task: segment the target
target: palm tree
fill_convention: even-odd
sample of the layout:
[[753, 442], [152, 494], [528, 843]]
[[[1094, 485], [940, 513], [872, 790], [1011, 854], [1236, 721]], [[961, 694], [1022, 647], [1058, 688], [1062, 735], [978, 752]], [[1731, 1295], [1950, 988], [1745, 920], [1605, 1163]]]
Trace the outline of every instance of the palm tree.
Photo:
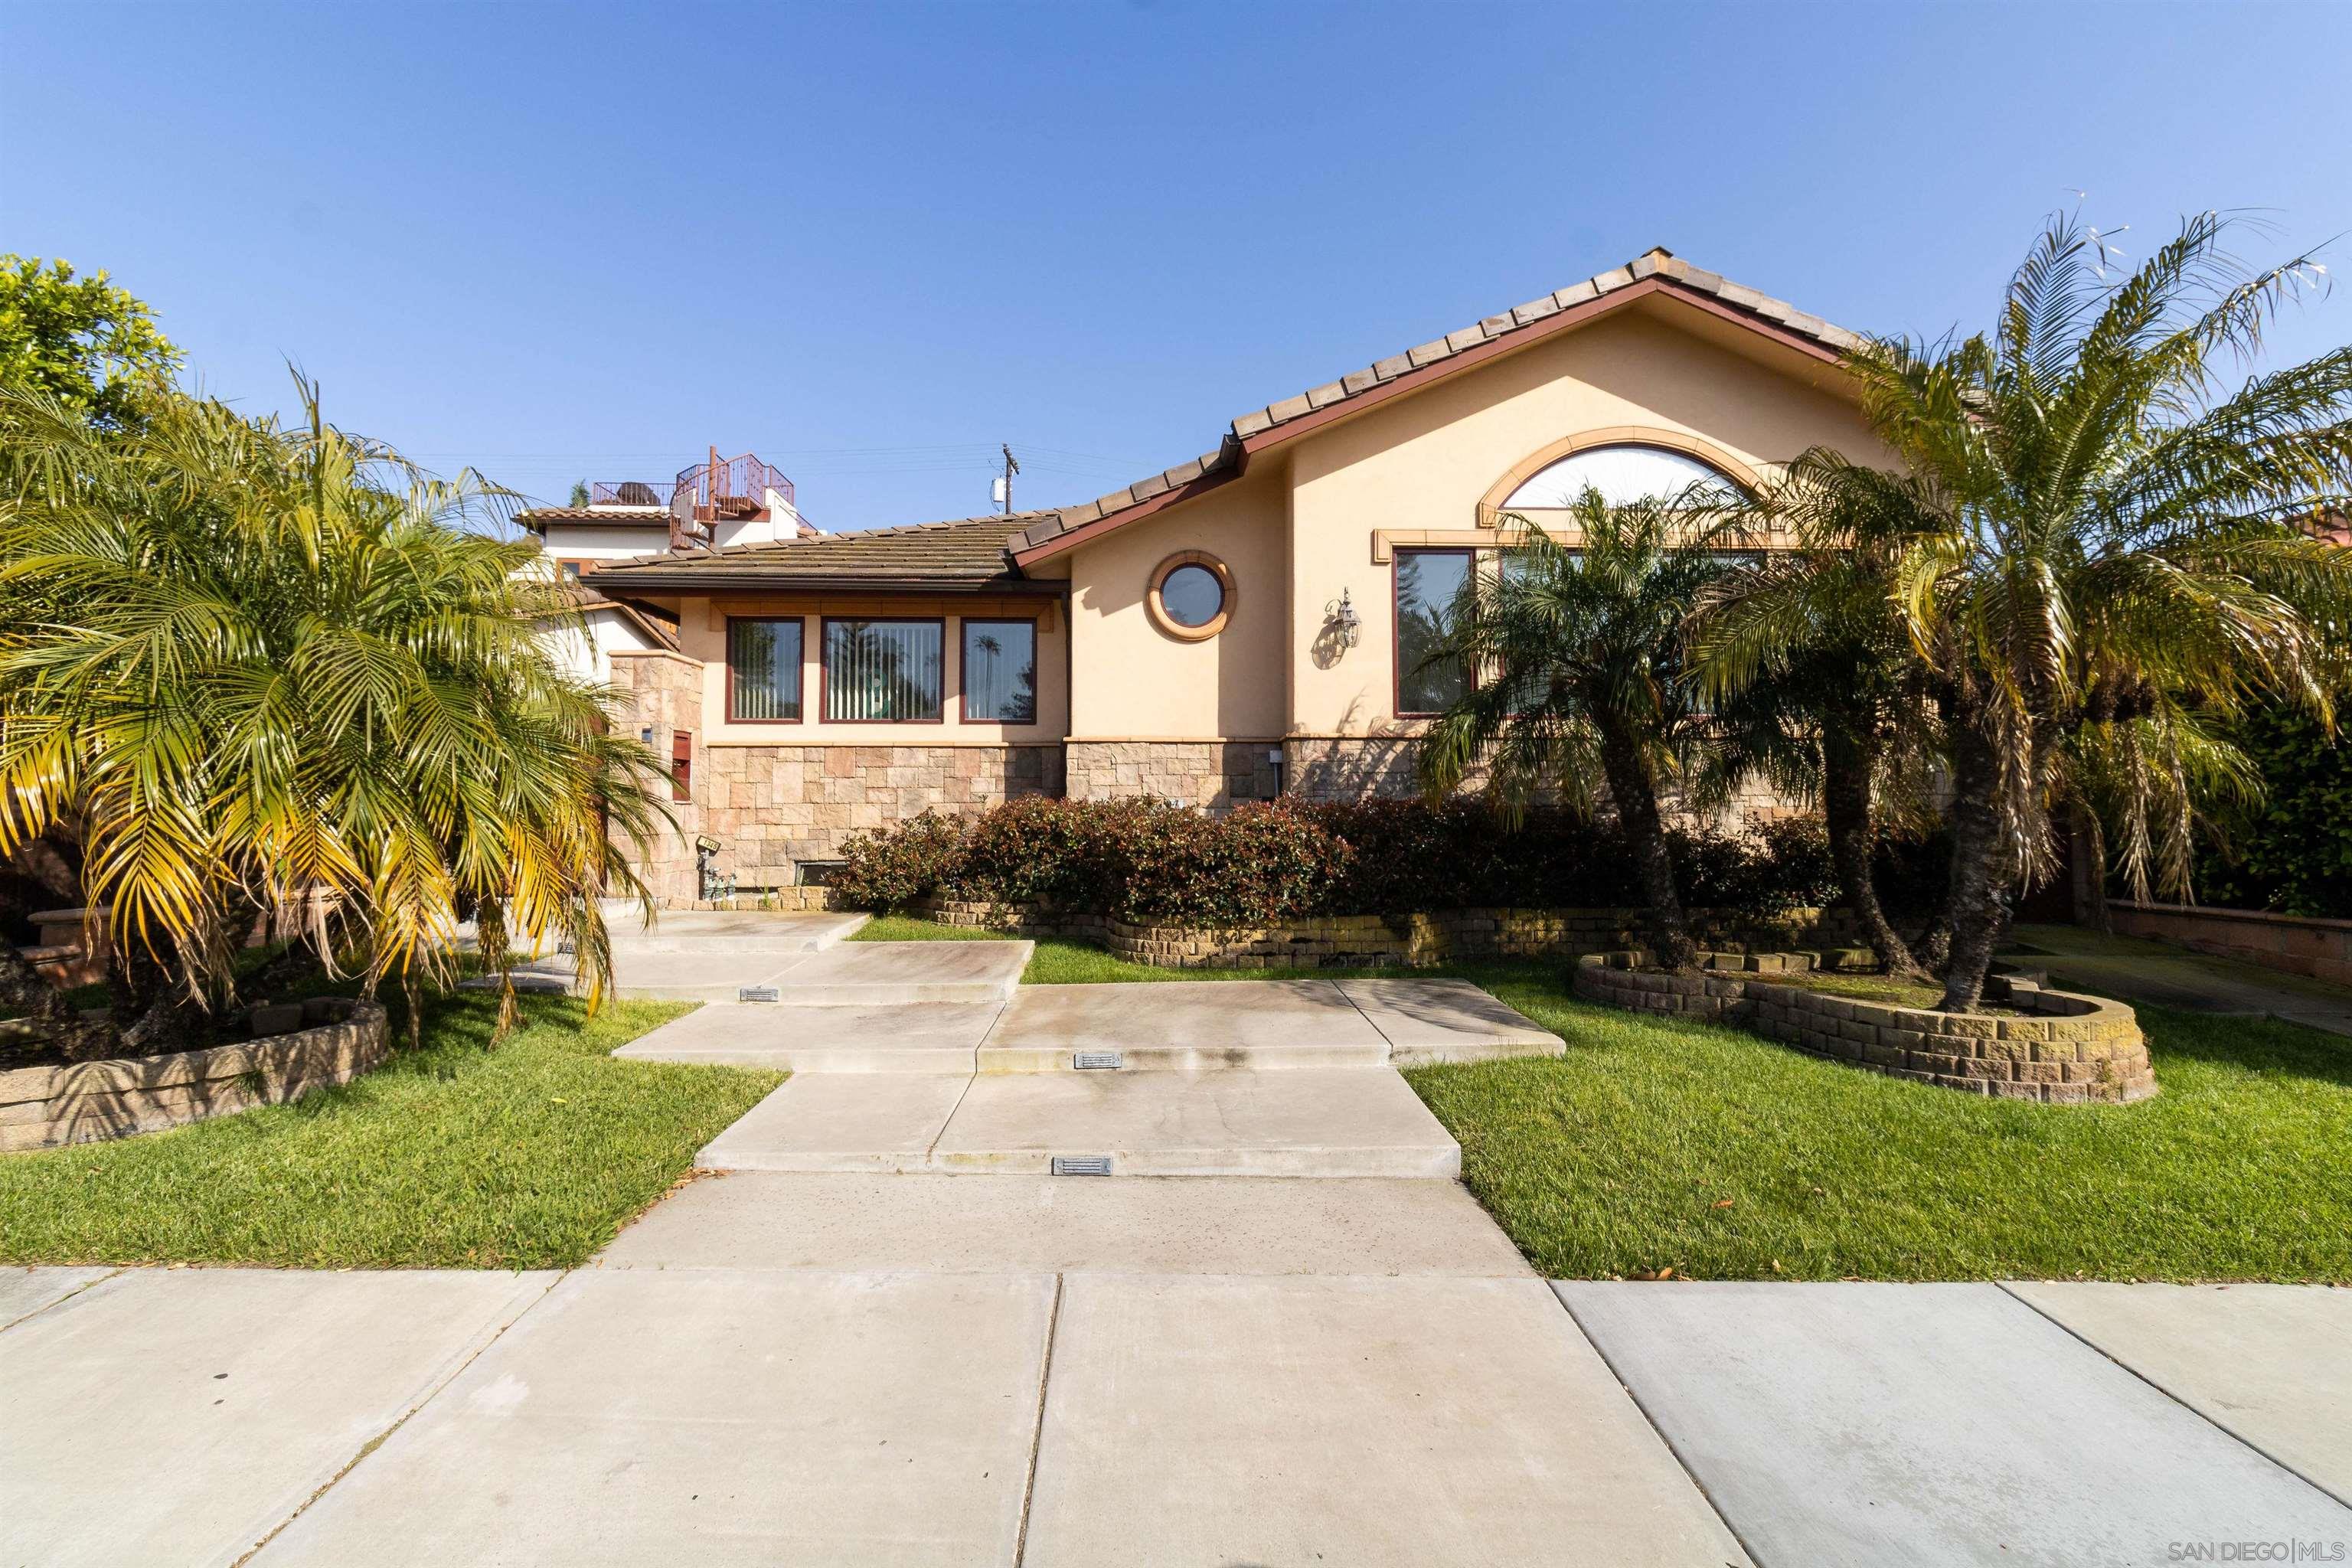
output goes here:
[[82, 837], [87, 901], [105, 908], [136, 1012], [120, 1041], [71, 1043], [143, 1052], [166, 1047], [233, 994], [236, 953], [258, 921], [302, 938], [324, 963], [347, 954], [373, 988], [395, 977], [415, 1003], [422, 979], [445, 975], [458, 920], [477, 919], [485, 962], [505, 976], [509, 942], [570, 938], [594, 1005], [610, 976], [600, 894], [644, 894], [621, 842], [641, 843], [656, 826], [656, 759], [607, 725], [613, 695], [562, 675], [534, 627], [572, 613], [560, 590], [527, 571], [536, 546], [499, 527], [510, 497], [469, 473], [446, 482], [415, 471], [387, 448], [327, 426], [306, 384], [306, 425], [246, 419], [215, 400], [158, 395], [138, 431], [101, 437], [63, 405], [34, 395], [0, 395], [0, 852], [64, 820]]
[[1744, 538], [1723, 520], [1717, 493], [1612, 504], [1590, 487], [1569, 508], [1581, 539], [1570, 549], [1523, 517], [1506, 516], [1501, 524], [1524, 535], [1492, 574], [1473, 573], [1423, 668], [1454, 667], [1485, 675], [1433, 721], [1419, 752], [1420, 777], [1433, 799], [1451, 793], [1477, 769], [1506, 822], [1517, 823], [1539, 794], [1555, 794], [1573, 809], [1591, 810], [1605, 794], [1633, 851], [1656, 949], [1669, 968], [1691, 966], [1697, 953], [1681, 904], [1660, 802], [1662, 785], [1687, 761], [1706, 722], [1681, 651], [1681, 627], [1702, 588], [1723, 570], [1718, 552]]
[[[2052, 804], [2096, 786], [2077, 736], [2086, 724], [2109, 727], [2096, 752], [2133, 786], [2190, 774], [2202, 721], [2225, 719], [2265, 693], [2333, 721], [2329, 693], [2352, 618], [2352, 554], [2315, 538], [2308, 523], [2352, 498], [2352, 347], [2224, 387], [2224, 368], [2255, 352], [2272, 315], [2318, 274], [2303, 257], [2249, 276], [2221, 248], [2231, 220], [2206, 213], [2126, 276], [2110, 271], [2106, 243], [2069, 217], [2054, 219], [2011, 279], [1996, 331], [1955, 342], [1874, 341], [1852, 356], [1866, 418], [1903, 467], [1916, 524], [1893, 552], [1890, 597], [1948, 737], [1953, 796], [1952, 943], [1941, 1006], [1961, 1012], [1977, 1006], [2011, 889], [2047, 874], [2053, 862]], [[2149, 815], [2152, 831], [2177, 831], [2186, 820], [2179, 811]]]
[[1748, 774], [1762, 776], [1785, 796], [1819, 802], [1841, 900], [1854, 915], [1869, 945], [1890, 974], [1921, 974], [1918, 958], [1891, 923], [1877, 897], [1871, 867], [1882, 827], [1917, 827], [1929, 821], [1927, 771], [1938, 750], [1919, 677], [1888, 595], [1893, 551], [1916, 521], [1916, 509], [1902, 483], [1823, 451], [1803, 455], [1747, 502], [1747, 530], [1785, 543], [1727, 572], [1706, 588], [1687, 628], [1703, 691], [1714, 708], [1716, 726], [1698, 771], [1697, 799], [1720, 798]]

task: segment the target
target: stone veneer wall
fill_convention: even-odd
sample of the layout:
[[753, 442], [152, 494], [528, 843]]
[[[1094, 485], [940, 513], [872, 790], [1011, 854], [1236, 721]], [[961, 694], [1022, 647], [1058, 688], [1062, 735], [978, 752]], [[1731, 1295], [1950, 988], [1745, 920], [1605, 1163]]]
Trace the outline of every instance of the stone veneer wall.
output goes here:
[[701, 730], [703, 666], [660, 653], [614, 654], [614, 679], [632, 693], [631, 728], [652, 728], [656, 752], [667, 761], [675, 731], [693, 736], [691, 800], [670, 803], [679, 832], [660, 835], [639, 868], [656, 898], [675, 906], [700, 900], [695, 837], [705, 834], [721, 843], [713, 866], [745, 889], [790, 889], [798, 860], [835, 860], [849, 834], [932, 810], [972, 813], [1018, 795], [1063, 793], [1062, 744], [1003, 745], [704, 744]]
[[2108, 909], [2116, 932], [2175, 943], [2193, 951], [2239, 960], [2277, 971], [2352, 986], [2352, 921], [2295, 917], [2270, 912], [2109, 900]]
[[[1471, 909], [1405, 915], [1319, 917], [1272, 928], [1218, 930], [1181, 926], [1131, 924], [1092, 914], [1060, 914], [1026, 906], [931, 900], [919, 910], [947, 924], [1000, 930], [1020, 936], [1070, 936], [1098, 942], [1118, 956], [1158, 966], [1228, 968], [1403, 966], [1423, 967], [1466, 958], [1570, 956], [1608, 951], [1639, 940], [1641, 913], [1633, 910]], [[1711, 945], [1783, 945], [1808, 940], [1837, 946], [1851, 940], [1852, 921], [1843, 910], [1806, 910], [1779, 921], [1760, 922], [1725, 913], [1693, 911], [1693, 929]]]
[[695, 784], [701, 831], [725, 845], [715, 864], [736, 876], [739, 888], [784, 887], [793, 883], [794, 861], [837, 859], [842, 844], [855, 831], [891, 824], [929, 809], [956, 814], [973, 813], [1018, 795], [1061, 794], [1061, 746], [1049, 744], [1001, 746], [838, 745], [719, 746], [709, 752]]
[[0, 1072], [0, 1151], [15, 1151], [114, 1139], [295, 1099], [315, 1089], [346, 1082], [383, 1060], [390, 1040], [385, 1009], [378, 1004], [341, 998], [313, 998], [300, 1005], [310, 1027], [262, 1039], [151, 1058], [116, 1059]]
[[1813, 968], [1812, 953], [1709, 954], [1704, 973], [1668, 973], [1643, 967], [1653, 956], [1637, 950], [1588, 955], [1579, 960], [1573, 984], [1578, 996], [1631, 1009], [1735, 1023], [1805, 1051], [1885, 1074], [1976, 1094], [2060, 1103], [2127, 1103], [2153, 1096], [2158, 1087], [2134, 1011], [2118, 1003], [1995, 977], [1987, 986], [1988, 999], [2008, 1002], [2030, 1016], [1956, 1015], [1837, 995], [1804, 986], [1775, 983], [1769, 975]]
[[[617, 722], [630, 734], [653, 730], [652, 748], [666, 765], [670, 756], [673, 733], [682, 730], [693, 736], [693, 763], [698, 782], [705, 761], [701, 742], [703, 669], [698, 662], [659, 651], [632, 652], [614, 650], [611, 659], [613, 683], [630, 692], [630, 711]], [[667, 803], [678, 826], [676, 834], [658, 829], [636, 868], [657, 900], [692, 899], [699, 892], [693, 839], [701, 829], [698, 799]]]
[[[1417, 740], [1408, 736], [1294, 739], [1284, 742], [1287, 794], [1314, 803], [1414, 797], [1421, 792], [1416, 773]], [[1811, 814], [1810, 808], [1789, 800], [1763, 783], [1748, 782], [1706, 823], [1723, 831], [1737, 832], [1776, 821]], [[1662, 803], [1669, 819], [1693, 826], [1701, 826], [1695, 814], [1684, 812], [1671, 797]]]
[[1287, 792], [1304, 800], [1319, 803], [1381, 798], [1409, 798], [1420, 793], [1415, 771], [1418, 742], [1412, 737], [1293, 738], [1283, 742]]
[[1070, 799], [1102, 800], [1150, 795], [1219, 812], [1246, 801], [1271, 801], [1283, 792], [1282, 764], [1268, 759], [1285, 751], [1280, 742], [1172, 742], [1073, 740], [1066, 742], [1066, 792]]

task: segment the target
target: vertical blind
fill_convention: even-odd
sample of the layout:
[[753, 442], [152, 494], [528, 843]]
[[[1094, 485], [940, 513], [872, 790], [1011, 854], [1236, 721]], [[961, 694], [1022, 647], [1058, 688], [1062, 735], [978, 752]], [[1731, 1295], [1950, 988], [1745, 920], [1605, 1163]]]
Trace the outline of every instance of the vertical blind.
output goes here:
[[801, 696], [803, 653], [802, 621], [795, 618], [770, 620], [732, 619], [729, 623], [729, 661], [730, 679], [730, 719], [745, 721], [797, 721], [802, 717]]
[[940, 621], [913, 622], [829, 620], [824, 623], [824, 663], [825, 685], [824, 719], [835, 721], [938, 721], [942, 717], [943, 627]]
[[1469, 689], [1467, 672], [1459, 660], [1429, 663], [1451, 630], [1457, 599], [1468, 584], [1475, 557], [1468, 552], [1399, 552], [1396, 557], [1397, 711], [1402, 714], [1439, 713]]
[[1034, 626], [1030, 621], [967, 621], [962, 622], [961, 659], [964, 720], [975, 722], [1030, 723], [1035, 721]]

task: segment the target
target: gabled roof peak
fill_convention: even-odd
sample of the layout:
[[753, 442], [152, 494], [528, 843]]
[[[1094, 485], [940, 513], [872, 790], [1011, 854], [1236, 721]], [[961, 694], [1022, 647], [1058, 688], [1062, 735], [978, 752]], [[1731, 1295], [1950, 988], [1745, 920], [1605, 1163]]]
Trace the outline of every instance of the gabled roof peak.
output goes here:
[[1861, 337], [1768, 295], [1695, 266], [1655, 245], [1633, 260], [1284, 400], [1234, 418], [1218, 448], [1187, 463], [1080, 505], [1061, 509], [1014, 538], [1012, 547], [1018, 556], [1046, 549], [1074, 531], [1150, 503], [1169, 504], [1171, 491], [1212, 485], [1238, 476], [1249, 450], [1276, 439], [1279, 428], [1406, 379], [1427, 380], [1420, 373], [1524, 331], [1528, 342], [1568, 323], [1555, 320], [1573, 310], [1578, 321], [1644, 292], [1671, 288], [1718, 312], [1829, 360], [1860, 347]]

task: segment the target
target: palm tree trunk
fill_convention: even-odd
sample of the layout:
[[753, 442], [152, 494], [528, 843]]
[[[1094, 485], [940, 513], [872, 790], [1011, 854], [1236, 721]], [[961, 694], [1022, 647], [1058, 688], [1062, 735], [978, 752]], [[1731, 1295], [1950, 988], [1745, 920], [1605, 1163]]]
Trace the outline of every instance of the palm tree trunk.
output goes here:
[[1876, 896], [1872, 871], [1874, 837], [1871, 818], [1874, 757], [1867, 742], [1834, 725], [1822, 733], [1822, 800], [1825, 829], [1841, 899], [1854, 915], [1867, 942], [1889, 975], [1917, 975], [1921, 971], [1909, 948], [1891, 925]]
[[2106, 859], [2104, 835], [2096, 816], [2078, 799], [2068, 805], [2068, 864], [2073, 919], [2077, 926], [2103, 933], [2111, 933], [2113, 929], [2106, 900]]
[[1998, 868], [2001, 841], [1998, 805], [1999, 771], [1994, 743], [1973, 714], [1962, 712], [1949, 729], [1955, 789], [1952, 865], [1948, 908], [1951, 935], [1941, 1010], [1958, 1013], [1974, 1012], [1979, 1005], [1995, 945], [2008, 911]]
[[1654, 945], [1664, 967], [1678, 970], [1695, 966], [1697, 952], [1676, 889], [1673, 857], [1663, 828], [1654, 776], [1633, 737], [1602, 727], [1601, 760], [1619, 821], [1633, 853]]

